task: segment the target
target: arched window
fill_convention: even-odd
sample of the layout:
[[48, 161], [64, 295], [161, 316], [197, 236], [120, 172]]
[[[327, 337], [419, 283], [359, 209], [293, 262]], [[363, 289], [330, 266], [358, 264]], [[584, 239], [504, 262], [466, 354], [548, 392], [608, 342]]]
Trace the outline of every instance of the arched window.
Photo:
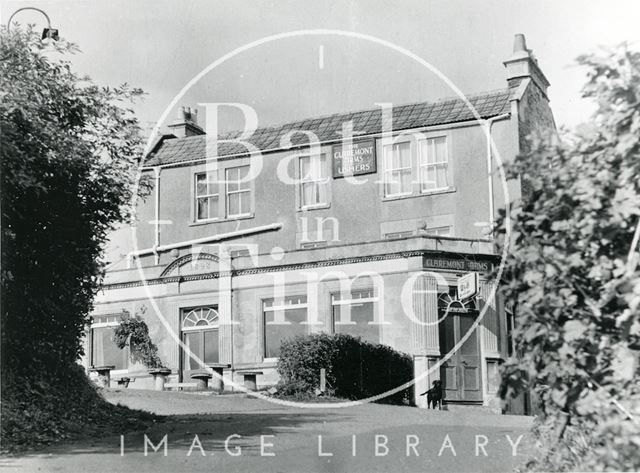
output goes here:
[[208, 327], [218, 327], [218, 313], [214, 308], [206, 307], [191, 310], [185, 314], [182, 327], [183, 331], [190, 330], [196, 330]]
[[455, 288], [448, 293], [441, 293], [438, 299], [438, 307], [441, 311], [456, 312], [461, 312], [465, 313], [471, 311], [478, 310], [477, 302], [476, 298], [473, 298], [465, 300], [458, 300]]

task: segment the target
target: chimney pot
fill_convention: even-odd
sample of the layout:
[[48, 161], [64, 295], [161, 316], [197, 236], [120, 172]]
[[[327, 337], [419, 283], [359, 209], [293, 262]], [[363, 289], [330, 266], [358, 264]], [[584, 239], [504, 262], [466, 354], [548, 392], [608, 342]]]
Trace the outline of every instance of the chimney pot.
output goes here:
[[526, 39], [524, 35], [525, 34], [516, 34], [514, 40], [513, 52], [515, 53], [523, 51], [526, 52], [527, 50], [526, 43]]
[[182, 137], [189, 136], [200, 135], [205, 134], [204, 130], [197, 124], [197, 109], [189, 107], [181, 106], [178, 110], [176, 119], [168, 126], [171, 131], [171, 133], [180, 138]]
[[515, 34], [514, 41], [513, 52], [510, 58], [504, 62], [507, 72], [507, 80], [510, 87], [517, 87], [523, 79], [529, 78], [542, 92], [546, 96], [547, 90], [549, 83], [532, 53], [527, 47], [524, 34]]

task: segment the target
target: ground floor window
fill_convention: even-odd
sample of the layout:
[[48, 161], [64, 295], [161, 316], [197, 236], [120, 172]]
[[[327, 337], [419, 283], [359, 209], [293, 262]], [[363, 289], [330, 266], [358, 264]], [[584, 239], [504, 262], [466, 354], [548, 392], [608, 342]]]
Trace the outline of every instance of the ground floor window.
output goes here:
[[332, 295], [332, 311], [333, 327], [334, 333], [342, 333], [361, 338], [372, 343], [380, 343], [380, 326], [375, 319], [375, 309], [379, 298], [375, 297], [373, 289], [352, 291], [345, 295], [338, 293]]
[[307, 298], [306, 295], [290, 296], [279, 299], [267, 299], [263, 301], [264, 337], [264, 358], [275, 358], [279, 356], [280, 346], [282, 341], [299, 335], [303, 335], [307, 333], [307, 326], [301, 323], [307, 321]]
[[120, 321], [123, 316], [128, 316], [127, 312], [122, 313], [108, 314], [93, 317], [93, 322], [90, 328], [90, 360], [91, 366], [115, 366], [116, 370], [128, 369], [128, 348], [122, 349], [118, 348], [114, 340], [114, 328], [119, 325]]
[[[194, 355], [206, 364], [219, 363], [219, 319], [216, 307], [209, 306], [191, 309], [184, 311], [183, 316], [181, 331], [182, 340], [186, 348]], [[203, 369], [197, 359], [193, 358], [186, 350], [182, 350], [182, 368], [183, 372], [197, 371]]]

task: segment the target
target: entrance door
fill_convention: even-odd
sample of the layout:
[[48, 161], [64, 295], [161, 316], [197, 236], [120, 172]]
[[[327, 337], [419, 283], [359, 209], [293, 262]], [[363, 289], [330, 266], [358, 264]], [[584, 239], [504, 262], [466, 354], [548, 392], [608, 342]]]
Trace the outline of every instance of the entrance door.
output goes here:
[[[445, 390], [445, 400], [454, 401], [482, 401], [480, 370], [480, 352], [477, 331], [475, 329], [467, 339], [440, 368], [441, 379]], [[439, 332], [441, 355], [444, 356], [450, 353], [461, 339], [471, 328], [477, 315], [476, 311], [462, 312], [453, 312], [449, 308], [449, 314], [439, 323]], [[440, 318], [444, 317], [445, 312], [441, 311]]]
[[[182, 341], [189, 351], [205, 364], [219, 363], [219, 340], [218, 313], [214, 307], [201, 307], [183, 312], [181, 335]], [[197, 359], [193, 357], [183, 348], [181, 351], [181, 368], [180, 377], [182, 382], [189, 382], [191, 374], [199, 371], [203, 371], [204, 369]]]

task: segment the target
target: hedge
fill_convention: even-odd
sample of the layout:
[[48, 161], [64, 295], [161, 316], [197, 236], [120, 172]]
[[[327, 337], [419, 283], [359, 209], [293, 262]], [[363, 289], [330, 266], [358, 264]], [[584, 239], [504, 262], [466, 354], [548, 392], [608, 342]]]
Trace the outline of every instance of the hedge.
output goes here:
[[[361, 399], [384, 393], [413, 380], [413, 365], [412, 358], [385, 345], [370, 343], [346, 334], [329, 334], [322, 333], [295, 337], [282, 341], [277, 369], [280, 376], [278, 392], [284, 395], [297, 395], [313, 393], [320, 387], [320, 369], [325, 368], [329, 394], [348, 399]], [[388, 403], [412, 403], [412, 389], [408, 388], [379, 400]]]

